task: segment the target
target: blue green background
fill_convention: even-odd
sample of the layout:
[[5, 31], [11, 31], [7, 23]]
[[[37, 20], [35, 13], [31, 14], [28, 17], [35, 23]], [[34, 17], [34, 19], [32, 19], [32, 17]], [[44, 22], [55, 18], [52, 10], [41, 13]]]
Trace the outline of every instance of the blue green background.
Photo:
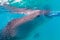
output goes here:
[[[60, 40], [60, 17], [53, 17], [53, 18], [50, 18], [50, 17], [45, 17], [45, 16], [42, 16], [36, 20], [33, 23], [36, 21], [36, 22], [38, 22], [37, 24], [34, 24], [34, 27], [33, 28], [28, 27], [27, 30], [26, 30], [27, 32], [25, 33], [27, 35], [27, 33], [28, 33], [28, 36], [26, 37], [21, 39], [21, 40]], [[45, 9], [47, 10], [48, 9], [48, 10], [52, 10], [52, 11], [60, 11], [60, 0], [23, 0], [23, 2], [27, 2], [22, 5], [21, 5], [21, 3], [14, 3], [14, 4], [10, 4], [11, 6], [20, 7], [20, 8], [25, 8], [25, 7], [29, 9], [41, 9], [41, 10], [45, 10]], [[0, 9], [1, 11], [0, 11], [0, 32], [2, 29], [5, 28], [5, 27], [9, 21], [13, 20], [13, 19], [16, 19], [16, 18], [22, 18], [24, 15], [21, 14], [12, 14], [8, 12], [5, 12], [7, 9], [4, 8], [4, 7], [0, 7]], [[10, 3], [13, 2], [11, 1]], [[30, 30], [28, 30], [30, 28]], [[18, 5], [18, 6], [17, 5]], [[4, 12], [3, 11], [4, 11]], [[24, 30], [24, 29], [23, 29]], [[28, 31], [27, 30], [28, 30]], [[30, 31], [31, 30], [31, 31]], [[23, 32], [22, 32], [23, 33]], [[28, 33], [29, 32], [29, 33]], [[19, 34], [20, 35], [20, 34]], [[22, 35], [21, 35], [22, 36]]]

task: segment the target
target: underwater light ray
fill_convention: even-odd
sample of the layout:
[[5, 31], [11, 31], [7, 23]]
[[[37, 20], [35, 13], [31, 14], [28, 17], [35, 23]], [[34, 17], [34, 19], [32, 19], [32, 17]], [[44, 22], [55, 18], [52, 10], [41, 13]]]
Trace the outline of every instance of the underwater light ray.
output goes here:
[[23, 1], [24, 0], [16, 0], [11, 3], [12, 4], [18, 2], [19, 3]]

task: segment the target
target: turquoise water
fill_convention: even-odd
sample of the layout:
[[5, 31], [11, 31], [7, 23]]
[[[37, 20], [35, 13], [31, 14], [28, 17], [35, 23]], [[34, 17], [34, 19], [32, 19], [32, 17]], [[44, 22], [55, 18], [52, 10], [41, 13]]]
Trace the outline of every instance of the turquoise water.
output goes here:
[[[24, 27], [24, 29], [23, 29], [23, 27], [22, 27], [22, 30], [23, 30], [22, 33], [23, 33], [21, 36], [23, 37], [24, 34], [26, 35], [25, 38], [23, 40], [60, 40], [60, 17], [53, 17], [53, 18], [42, 16], [40, 18], [36, 19], [35, 20], [31, 22], [32, 24], [35, 24], [33, 26], [29, 26], [29, 27]], [[15, 3], [14, 5], [13, 4], [11, 4], [12, 6], [16, 6], [16, 7], [22, 7], [22, 8], [27, 7], [29, 9], [31, 8], [31, 9], [41, 9], [42, 10], [45, 9], [46, 6], [46, 9], [49, 9], [54, 11], [60, 11], [60, 0], [38, 0], [36, 1], [36, 0], [34, 0], [33, 1], [31, 0], [30, 4], [29, 3], [28, 0], [25, 0], [26, 3], [25, 4], [20, 6], [20, 4], [19, 3]], [[8, 22], [14, 19], [16, 19], [16, 18], [22, 18], [24, 15], [21, 15], [21, 14], [11, 14], [7, 12], [2, 12], [0, 13], [0, 30], [2, 30], [3, 28], [5, 28], [6, 25], [7, 25]], [[0, 10], [2, 10], [0, 6]], [[6, 11], [6, 9], [2, 9]], [[31, 4], [33, 4], [32, 6]], [[26, 30], [24, 30], [25, 28]], [[37, 7], [37, 8], [34, 8]], [[25, 31], [26, 31], [26, 34]], [[24, 1], [23, 1], [24, 2]], [[18, 6], [17, 5], [18, 5]], [[26, 5], [26, 6], [25, 5]], [[37, 23], [38, 22], [38, 23]], [[30, 24], [30, 23], [29, 23]], [[37, 24], [36, 23], [37, 23]], [[33, 26], [34, 26], [34, 27]], [[32, 27], [33, 27], [33, 28]], [[27, 29], [26, 29], [27, 28]], [[29, 29], [29, 30], [28, 29]], [[28, 31], [27, 31], [28, 30]], [[27, 36], [28, 35], [28, 36]], [[27, 37], [26, 36], [27, 36]]]

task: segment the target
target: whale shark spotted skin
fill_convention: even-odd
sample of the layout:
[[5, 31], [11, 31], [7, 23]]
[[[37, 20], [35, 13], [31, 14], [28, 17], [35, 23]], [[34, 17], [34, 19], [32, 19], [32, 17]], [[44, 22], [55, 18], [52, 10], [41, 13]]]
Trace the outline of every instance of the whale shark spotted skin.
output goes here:
[[[27, 22], [28, 21], [30, 21], [35, 18], [39, 15], [40, 15], [40, 10], [36, 10], [29, 12], [33, 14], [26, 16], [22, 18], [15, 19], [9, 22], [8, 23], [6, 27], [6, 28], [3, 29], [2, 33], [1, 37], [2, 36], [0, 39], [3, 40], [9, 39], [9, 37], [15, 37], [17, 30], [16, 32], [16, 28], [19, 27], [17, 26]], [[21, 27], [21, 26], [20, 25], [20, 27]]]

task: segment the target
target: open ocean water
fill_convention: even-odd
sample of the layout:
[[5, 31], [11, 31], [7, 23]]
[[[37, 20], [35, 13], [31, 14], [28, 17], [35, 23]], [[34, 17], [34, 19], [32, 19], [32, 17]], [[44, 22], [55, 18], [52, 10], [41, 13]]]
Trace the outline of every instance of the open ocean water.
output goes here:
[[[55, 18], [55, 16], [51, 17], [45, 16], [43, 15], [38, 18], [36, 18], [36, 19], [29, 23], [29, 25], [25, 24], [30, 27], [23, 27], [24, 26], [26, 25], [23, 25], [22, 28], [23, 31], [21, 31], [21, 34], [17, 34], [21, 36], [21, 39], [19, 40], [60, 40], [60, 16], [56, 16]], [[31, 1], [27, 0], [24, 0], [23, 3], [23, 5], [20, 4], [22, 3], [18, 4], [20, 3], [10, 4], [12, 6], [20, 7], [21, 8], [25, 8], [25, 7], [29, 9], [34, 9], [47, 10], [56, 11], [60, 11], [60, 0], [36, 0], [38, 1], [34, 0], [29, 0]], [[7, 9], [6, 9], [2, 7], [0, 7], [0, 32], [4, 27], [5, 29], [5, 27], [9, 21], [10, 21], [17, 18], [21, 18], [26, 15], [18, 14], [12, 14], [8, 12], [5, 12]], [[30, 26], [31, 23], [34, 24]], [[17, 6], [17, 5], [18, 5], [19, 6]], [[24, 30], [24, 29], [25, 29], [26, 30]], [[25, 35], [25, 36], [24, 37], [24, 35]], [[17, 40], [18, 40], [18, 39], [17, 38]], [[4, 12], [3, 12], [3, 11], [4, 11]]]

